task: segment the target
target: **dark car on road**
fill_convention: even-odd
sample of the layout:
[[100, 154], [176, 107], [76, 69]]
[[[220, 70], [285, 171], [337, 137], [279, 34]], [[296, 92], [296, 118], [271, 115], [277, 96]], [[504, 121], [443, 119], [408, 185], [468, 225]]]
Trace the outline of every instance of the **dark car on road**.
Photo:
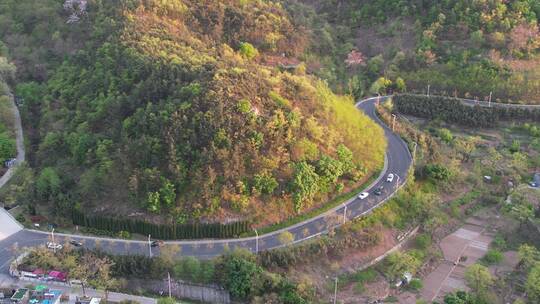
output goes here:
[[382, 185], [381, 187], [377, 188], [374, 192], [375, 195], [379, 196], [381, 195], [384, 188]]
[[151, 242], [151, 247], [158, 247], [162, 245], [163, 245], [163, 241], [157, 240]]
[[71, 240], [69, 243], [74, 246], [77, 247], [81, 247], [84, 245], [80, 242], [75, 240]]

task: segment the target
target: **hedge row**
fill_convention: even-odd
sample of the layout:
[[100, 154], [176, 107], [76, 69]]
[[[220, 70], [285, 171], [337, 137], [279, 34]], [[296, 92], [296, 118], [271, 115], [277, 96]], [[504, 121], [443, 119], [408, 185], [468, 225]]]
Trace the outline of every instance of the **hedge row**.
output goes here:
[[396, 110], [401, 113], [429, 119], [440, 119], [449, 123], [455, 123], [475, 127], [491, 127], [496, 125], [498, 121], [515, 119], [526, 120], [540, 121], [540, 108], [535, 109], [519, 107], [501, 107], [497, 106], [489, 107], [485, 107], [477, 105], [473, 106], [464, 105], [461, 100], [449, 97], [437, 96], [414, 95], [405, 94], [401, 95], [396, 95], [393, 99]]
[[241, 234], [249, 230], [249, 223], [245, 221], [226, 224], [178, 224], [164, 225], [149, 223], [141, 220], [123, 219], [109, 217], [95, 216], [89, 216], [77, 211], [72, 211], [72, 220], [74, 225], [83, 226], [116, 233], [123, 231], [145, 235], [151, 234], [152, 238], [167, 240], [186, 239], [217, 238], [230, 238], [237, 237]]

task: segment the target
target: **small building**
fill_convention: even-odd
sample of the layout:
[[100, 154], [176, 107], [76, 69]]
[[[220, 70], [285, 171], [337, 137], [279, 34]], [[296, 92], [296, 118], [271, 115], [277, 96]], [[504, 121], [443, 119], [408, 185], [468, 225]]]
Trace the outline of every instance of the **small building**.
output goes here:
[[28, 303], [29, 294], [29, 290], [26, 288], [20, 288], [15, 292], [11, 298], [11, 301], [14, 303]]
[[64, 282], [66, 282], [67, 278], [67, 274], [63, 272], [57, 271], [50, 271], [48, 275], [49, 278], [55, 281]]
[[37, 277], [40, 278], [44, 277], [46, 273], [43, 269], [37, 268], [39, 269], [35, 269], [32, 273], [33, 274]]
[[45, 285], [37, 285], [32, 292], [30, 297], [29, 304], [59, 304], [61, 300], [62, 292], [61, 290], [54, 290], [50, 289]]

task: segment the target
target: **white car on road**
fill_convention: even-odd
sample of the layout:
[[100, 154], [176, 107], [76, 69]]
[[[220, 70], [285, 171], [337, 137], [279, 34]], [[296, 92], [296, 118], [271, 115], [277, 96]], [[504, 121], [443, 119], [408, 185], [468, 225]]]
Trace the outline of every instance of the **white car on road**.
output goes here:
[[358, 198], [362, 200], [368, 197], [369, 195], [369, 193], [367, 192], [362, 192], [362, 193], [358, 195]]
[[390, 173], [387, 178], [386, 181], [390, 183], [391, 182], [393, 182], [395, 175], [392, 173]]
[[60, 250], [64, 247], [60, 244], [59, 244], [51, 242], [47, 242], [46, 247], [47, 245], [47, 248], [55, 250]]

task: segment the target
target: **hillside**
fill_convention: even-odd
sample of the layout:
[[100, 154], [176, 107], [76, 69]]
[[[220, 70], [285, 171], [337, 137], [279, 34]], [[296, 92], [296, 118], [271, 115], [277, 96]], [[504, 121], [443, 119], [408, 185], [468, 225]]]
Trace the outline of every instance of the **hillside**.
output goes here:
[[[32, 147], [30, 161], [35, 173], [34, 191], [29, 204], [38, 203], [38, 209], [51, 206], [56, 214], [66, 214], [73, 208], [108, 215], [135, 215], [156, 221], [165, 219], [179, 223], [197, 221], [251, 220], [261, 223], [275, 222], [320, 204], [331, 197], [364, 181], [382, 165], [385, 145], [382, 129], [354, 108], [352, 98], [334, 95], [324, 82], [305, 74], [302, 64], [289, 73], [261, 63], [269, 56], [294, 58], [302, 53], [306, 44], [304, 29], [293, 25], [287, 13], [277, 4], [259, 1], [156, 1], [121, 1], [112, 3], [99, 1], [45, 1], [31, 10], [25, 10], [33, 0], [4, 3], [0, 21], [4, 26], [0, 37], [11, 50], [36, 49], [32, 52], [14, 52], [13, 59], [20, 69], [17, 93], [24, 100], [23, 115]], [[44, 68], [43, 73], [36, 75], [28, 64]]]
[[308, 68], [340, 90], [360, 96], [371, 93], [397, 91], [426, 92], [428, 84], [432, 93], [463, 97], [487, 99], [492, 91], [493, 100], [507, 102], [540, 103], [540, 34], [538, 26], [540, 15], [540, 2], [533, 0], [511, 1], [498, 0], [492, 1], [461, 0], [457, 1], [412, 1], [390, 0], [358, 1], [308, 0], [284, 0], [284, 4], [295, 22], [309, 28], [312, 43], [306, 56]]

